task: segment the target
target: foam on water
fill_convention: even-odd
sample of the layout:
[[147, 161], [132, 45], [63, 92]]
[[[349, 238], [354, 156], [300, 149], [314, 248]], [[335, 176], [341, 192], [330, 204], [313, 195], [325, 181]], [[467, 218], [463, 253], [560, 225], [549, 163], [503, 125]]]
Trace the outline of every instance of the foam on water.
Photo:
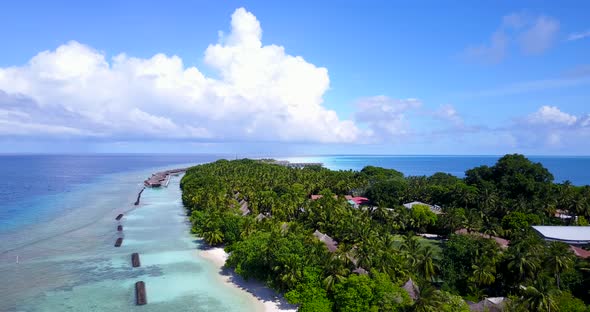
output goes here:
[[[0, 311], [232, 311], [253, 311], [261, 309], [247, 293], [224, 283], [214, 265], [198, 256], [199, 240], [190, 234], [190, 228], [180, 198], [179, 177], [173, 177], [168, 188], [144, 190], [139, 207], [133, 207], [134, 198], [141, 187], [137, 182], [143, 180], [150, 172], [136, 172], [111, 176], [100, 183], [70, 194], [62, 199], [63, 205], [72, 206], [68, 213], [47, 223], [10, 233], [15, 242], [10, 245], [3, 243], [0, 258]], [[139, 307], [135, 305], [134, 283], [141, 280], [146, 283], [148, 305]], [[140, 253], [141, 267], [132, 269], [130, 255], [134, 252]], [[122, 246], [118, 249], [113, 246], [117, 237], [124, 237]], [[118, 222], [113, 219], [119, 213], [124, 213], [124, 218]], [[116, 232], [116, 226], [123, 225], [123, 233]], [[86, 207], [82, 210], [74, 207], [83, 203]], [[20, 239], [27, 234], [31, 239]], [[19, 264], [14, 260], [19, 255]]]

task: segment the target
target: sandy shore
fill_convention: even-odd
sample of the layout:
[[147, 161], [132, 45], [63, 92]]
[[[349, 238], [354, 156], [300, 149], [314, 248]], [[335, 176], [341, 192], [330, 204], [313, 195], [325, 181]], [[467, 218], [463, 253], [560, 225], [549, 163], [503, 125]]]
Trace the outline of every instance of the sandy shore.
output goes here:
[[229, 255], [222, 248], [216, 247], [204, 249], [198, 251], [200, 256], [208, 260], [220, 269], [220, 277], [227, 283], [232, 286], [243, 290], [250, 294], [253, 298], [261, 303], [261, 310], [267, 312], [293, 312], [297, 311], [297, 307], [288, 303], [282, 296], [258, 281], [250, 280], [246, 281], [238, 275], [232, 270], [224, 269], [223, 266]]

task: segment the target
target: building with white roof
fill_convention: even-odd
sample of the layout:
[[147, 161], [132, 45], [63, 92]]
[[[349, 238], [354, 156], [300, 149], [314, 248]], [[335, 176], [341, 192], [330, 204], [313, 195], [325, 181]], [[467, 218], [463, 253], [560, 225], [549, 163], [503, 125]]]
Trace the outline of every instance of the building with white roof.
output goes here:
[[436, 214], [441, 214], [442, 212], [442, 210], [440, 206], [436, 205], [432, 205], [417, 201], [413, 201], [415, 202], [406, 203], [402, 205], [408, 209], [412, 209], [414, 205], [421, 205], [428, 206], [431, 211]]
[[590, 226], [533, 226], [533, 229], [539, 233], [545, 240], [550, 241], [556, 241], [563, 242], [569, 244], [579, 245], [590, 244]]

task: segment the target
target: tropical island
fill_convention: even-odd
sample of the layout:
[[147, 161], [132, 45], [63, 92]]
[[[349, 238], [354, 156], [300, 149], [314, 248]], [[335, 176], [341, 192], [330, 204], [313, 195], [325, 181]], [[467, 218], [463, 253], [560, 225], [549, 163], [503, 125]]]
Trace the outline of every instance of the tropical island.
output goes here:
[[212, 246], [223, 246], [229, 255], [225, 265], [246, 279], [256, 279], [283, 293], [288, 301], [299, 306], [299, 311], [588, 311], [590, 276], [590, 252], [584, 249], [588, 241], [570, 239], [560, 232], [567, 230], [587, 230], [590, 213], [590, 186], [575, 186], [568, 182], [554, 183], [553, 175], [539, 163], [533, 163], [520, 154], [504, 155], [494, 166], [481, 166], [466, 171], [463, 179], [442, 172], [428, 176], [405, 176], [397, 170], [368, 166], [359, 171], [333, 171], [316, 164], [308, 166], [291, 166], [268, 160], [222, 160], [189, 168], [181, 181], [182, 199], [193, 225], [192, 230]]

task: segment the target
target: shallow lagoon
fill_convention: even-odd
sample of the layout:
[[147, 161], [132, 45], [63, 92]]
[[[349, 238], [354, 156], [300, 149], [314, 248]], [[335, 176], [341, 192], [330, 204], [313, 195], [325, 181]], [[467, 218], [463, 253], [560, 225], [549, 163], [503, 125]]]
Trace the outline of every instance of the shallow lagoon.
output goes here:
[[[226, 284], [219, 278], [218, 269], [214, 265], [198, 256], [199, 241], [189, 233], [189, 227], [180, 198], [179, 177], [174, 177], [167, 188], [144, 190], [139, 207], [132, 206], [136, 195], [141, 188], [140, 182], [153, 171], [138, 171], [130, 173], [108, 175], [94, 183], [64, 195], [57, 203], [64, 206], [63, 215], [50, 221], [3, 233], [0, 260], [0, 311], [202, 311], [257, 311], [261, 307], [247, 293]], [[148, 305], [139, 307], [135, 305], [134, 282], [142, 280], [146, 283]], [[140, 254], [141, 268], [131, 268], [130, 256], [134, 251]], [[118, 236], [124, 237], [123, 245], [119, 248], [112, 246]], [[124, 218], [119, 222], [114, 219], [118, 213], [125, 213]], [[124, 225], [122, 234], [115, 230], [118, 224]]]

